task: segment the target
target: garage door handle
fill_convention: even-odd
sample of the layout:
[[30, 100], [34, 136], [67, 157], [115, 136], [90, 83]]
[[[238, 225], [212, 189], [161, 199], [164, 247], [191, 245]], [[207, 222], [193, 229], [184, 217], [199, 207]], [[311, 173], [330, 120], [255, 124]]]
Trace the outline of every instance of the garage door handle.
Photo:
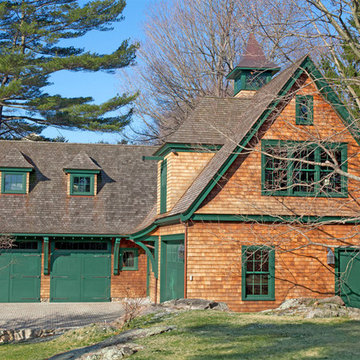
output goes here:
[[22, 276], [22, 278], [40, 278], [40, 276]]
[[55, 279], [56, 278], [68, 278], [68, 276], [52, 276], [51, 278]]

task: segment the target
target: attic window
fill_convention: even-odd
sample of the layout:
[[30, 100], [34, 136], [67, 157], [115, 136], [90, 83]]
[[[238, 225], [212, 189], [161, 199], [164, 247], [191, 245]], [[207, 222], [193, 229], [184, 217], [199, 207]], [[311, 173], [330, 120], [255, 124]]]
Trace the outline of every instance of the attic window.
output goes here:
[[96, 174], [95, 172], [85, 171], [71, 171], [70, 174], [70, 195], [80, 195], [91, 196], [95, 195], [95, 178]]
[[302, 96], [298, 95], [297, 97], [296, 95], [296, 125], [313, 125], [313, 96], [309, 95], [306, 95]]
[[27, 181], [28, 173], [32, 169], [10, 168], [1, 168], [1, 193], [6, 194], [27, 194]]

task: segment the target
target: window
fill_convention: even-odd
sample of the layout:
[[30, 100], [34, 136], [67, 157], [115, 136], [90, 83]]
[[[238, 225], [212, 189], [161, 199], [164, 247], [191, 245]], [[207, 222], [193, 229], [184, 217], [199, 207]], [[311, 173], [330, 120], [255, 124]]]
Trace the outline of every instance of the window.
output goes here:
[[65, 241], [56, 241], [55, 244], [55, 250], [74, 250], [93, 251], [97, 251], [107, 250], [107, 243], [105, 242], [96, 242], [92, 241], [92, 242], [81, 241], [77, 242]]
[[336, 173], [331, 166], [325, 166], [326, 162], [334, 165], [334, 159], [343, 171], [347, 172], [347, 144], [343, 143], [325, 143], [320, 146], [303, 142], [266, 140], [262, 142], [262, 195], [269, 195], [292, 196], [320, 196], [343, 197], [347, 197], [347, 178]]
[[268, 75], [264, 73], [256, 72], [251, 72], [247, 74], [245, 80], [245, 89], [252, 90], [256, 90], [260, 88], [264, 85], [266, 84]]
[[165, 213], [166, 213], [167, 209], [167, 203], [166, 205], [167, 199], [167, 160], [163, 160], [160, 167], [160, 214]]
[[71, 173], [70, 176], [70, 194], [73, 195], [94, 195], [94, 180], [95, 174], [83, 174]]
[[307, 95], [301, 96], [299, 95], [295, 97], [296, 101], [296, 124], [299, 125], [312, 125], [313, 123], [313, 96]]
[[15, 171], [2, 171], [2, 176], [1, 181], [2, 185], [1, 187], [2, 193], [9, 194], [24, 194], [27, 192], [26, 189], [27, 172]]
[[120, 266], [121, 270], [138, 270], [138, 249], [134, 248], [120, 248]]
[[275, 260], [275, 256], [274, 249], [264, 246], [242, 246], [242, 300], [275, 300], [275, 281], [274, 277], [275, 267], [274, 268]]

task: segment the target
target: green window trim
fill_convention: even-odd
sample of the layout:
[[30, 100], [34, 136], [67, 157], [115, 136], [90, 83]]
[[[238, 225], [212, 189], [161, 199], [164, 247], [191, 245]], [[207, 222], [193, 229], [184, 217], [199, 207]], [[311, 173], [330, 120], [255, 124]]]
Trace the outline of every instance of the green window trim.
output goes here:
[[[71, 172], [70, 175], [70, 195], [79, 195], [92, 196], [95, 194], [94, 191], [95, 175], [97, 174], [86, 172]], [[74, 183], [76, 180], [76, 178], [89, 178], [89, 191], [78, 191], [74, 189]]]
[[[26, 194], [27, 192], [27, 171], [21, 170], [7, 170], [1, 172], [1, 193], [4, 194]], [[22, 188], [18, 190], [6, 189], [6, 177], [9, 176], [21, 176], [21, 180]]]
[[[285, 175], [283, 180], [284, 184], [280, 184], [281, 180], [278, 180], [280, 189], [270, 189], [266, 188], [266, 172], [273, 170], [267, 166], [267, 156], [265, 153], [272, 147], [284, 148], [286, 153], [285, 156], [290, 159], [294, 150], [294, 146], [298, 144], [305, 144], [306, 142], [297, 141], [273, 140], [262, 140], [261, 145], [261, 187], [262, 195], [269, 196], [317, 197], [323, 197], [344, 198], [348, 196], [348, 182], [346, 176], [340, 176], [340, 190], [331, 191], [326, 188], [327, 184], [323, 183], [321, 173], [324, 173], [323, 178], [326, 178], [326, 172], [330, 173], [333, 171], [327, 170], [325, 166], [315, 165], [311, 168], [304, 167], [297, 171], [297, 175], [307, 172], [311, 172], [314, 179], [310, 181], [313, 186], [313, 191], [305, 191], [297, 190], [296, 188], [306, 187], [307, 182], [295, 183], [293, 180], [296, 169], [295, 167], [296, 161], [284, 160], [285, 166], [282, 170]], [[347, 173], [347, 143], [324, 143], [323, 146], [330, 150], [335, 149], [340, 151], [341, 161], [341, 170]], [[321, 163], [321, 148], [317, 146], [313, 143], [309, 143], [306, 149], [310, 149], [314, 157], [314, 163]], [[306, 147], [301, 147], [302, 152]], [[277, 169], [282, 167], [278, 165]]]
[[167, 209], [167, 163], [167, 159], [163, 160], [160, 166], [160, 214], [165, 213], [166, 213]]
[[313, 96], [309, 95], [298, 95], [295, 97], [296, 105], [296, 125], [313, 125]]
[[[119, 267], [121, 271], [134, 271], [138, 270], [138, 249], [136, 248], [120, 248], [120, 262]], [[123, 261], [124, 253], [126, 253], [127, 252], [132, 252], [134, 255], [134, 265], [132, 266], [125, 266], [123, 265]]]
[[[273, 247], [264, 246], [258, 245], [260, 246], [242, 246], [242, 282], [241, 286], [242, 300], [245, 301], [271, 301], [275, 300], [275, 251]], [[247, 268], [248, 262], [247, 255], [249, 251], [251, 252], [264, 251], [265, 249], [267, 253], [268, 269], [256, 271], [255, 264], [250, 272]], [[260, 279], [259, 285], [258, 285], [260, 289], [259, 293], [263, 291], [263, 285], [267, 287], [267, 294], [247, 294], [247, 278], [252, 276], [254, 280], [256, 276]], [[254, 288], [256, 283], [253, 282], [249, 284]], [[266, 285], [262, 283], [262, 279], [266, 279]]]

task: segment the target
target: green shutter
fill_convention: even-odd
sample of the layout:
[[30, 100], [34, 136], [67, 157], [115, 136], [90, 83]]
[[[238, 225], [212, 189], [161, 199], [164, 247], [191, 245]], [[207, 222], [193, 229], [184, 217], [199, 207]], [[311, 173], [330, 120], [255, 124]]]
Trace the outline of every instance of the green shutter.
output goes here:
[[167, 159], [163, 160], [161, 164], [160, 175], [160, 213], [166, 213], [167, 209], [166, 203], [167, 201]]

